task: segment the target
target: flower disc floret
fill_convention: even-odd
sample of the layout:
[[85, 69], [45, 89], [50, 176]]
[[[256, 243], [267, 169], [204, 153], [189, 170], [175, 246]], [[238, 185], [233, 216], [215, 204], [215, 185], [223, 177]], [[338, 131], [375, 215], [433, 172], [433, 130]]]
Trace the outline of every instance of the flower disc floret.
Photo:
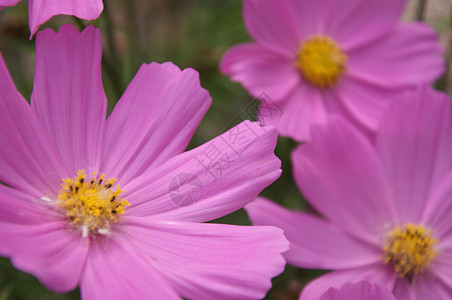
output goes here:
[[409, 279], [424, 272], [436, 256], [436, 252], [434, 249], [434, 245], [439, 241], [432, 237], [430, 231], [426, 229], [421, 225], [415, 225], [410, 223], [401, 228], [397, 227], [389, 234], [386, 245], [383, 249], [385, 256], [385, 263], [393, 265], [394, 269], [397, 273], [398, 277], [402, 278], [405, 277]]
[[83, 236], [87, 236], [88, 233], [95, 234], [107, 234], [111, 226], [111, 222], [116, 223], [120, 220], [120, 215], [125, 213], [125, 207], [129, 205], [126, 199], [121, 198], [120, 195], [123, 191], [118, 184], [115, 189], [111, 188], [115, 185], [116, 179], [105, 179], [105, 173], [99, 176], [94, 173], [89, 182], [86, 181], [86, 173], [81, 169], [74, 178], [63, 179], [62, 189], [59, 191], [57, 206], [64, 210], [66, 216], [72, 225], [81, 228]]
[[296, 66], [306, 80], [320, 88], [330, 87], [337, 83], [344, 71], [347, 58], [337, 43], [332, 38], [325, 36], [317, 35], [310, 38], [303, 43], [300, 48], [297, 57]]

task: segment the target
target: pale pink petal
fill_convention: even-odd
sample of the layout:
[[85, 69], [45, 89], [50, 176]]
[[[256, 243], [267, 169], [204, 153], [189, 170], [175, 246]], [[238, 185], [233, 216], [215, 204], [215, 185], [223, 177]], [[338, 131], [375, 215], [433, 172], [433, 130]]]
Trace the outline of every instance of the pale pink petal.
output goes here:
[[65, 174], [57, 155], [48, 136], [39, 120], [36, 117], [26, 100], [18, 93], [9, 74], [2, 57], [0, 56], [0, 146], [0, 181], [12, 187], [38, 197], [40, 197], [57, 192], [60, 185], [62, 176]]
[[367, 281], [370, 283], [377, 283], [391, 291], [392, 291], [397, 277], [391, 268], [381, 263], [359, 268], [355, 268], [346, 270], [334, 271], [320, 277], [309, 283], [303, 290], [300, 296], [299, 300], [317, 300], [330, 288], [339, 288], [348, 282], [355, 283], [353, 282]]
[[297, 185], [314, 207], [330, 221], [353, 236], [376, 245], [380, 245], [379, 236], [385, 232], [388, 226], [392, 225], [395, 219], [393, 199], [384, 171], [383, 167], [373, 146], [368, 139], [349, 123], [340, 118], [332, 118], [328, 126], [316, 126], [312, 132], [312, 141], [296, 149], [292, 156], [294, 168], [294, 175]]
[[305, 141], [310, 139], [310, 133], [312, 125], [317, 124], [325, 124], [327, 119], [327, 110], [325, 100], [322, 92], [309, 84], [303, 83], [302, 86], [296, 88], [287, 98], [284, 102], [278, 103], [272, 102], [272, 99], [265, 101], [260, 105], [258, 119], [263, 124], [273, 126], [278, 129], [279, 135], [290, 137], [298, 141]]
[[6, 248], [6, 251], [1, 251], [11, 258], [12, 263], [16, 268], [34, 275], [48, 288], [57, 292], [66, 292], [75, 288], [78, 284], [85, 262], [90, 242], [88, 238], [82, 238], [78, 231], [73, 232], [67, 229], [67, 220], [48, 222], [37, 225], [19, 225], [11, 223], [4, 223], [0, 221], [0, 240], [6, 244], [0, 248]]
[[[394, 294], [397, 300], [425, 300], [429, 299], [440, 300], [447, 300], [451, 299], [452, 291], [452, 287], [447, 285], [441, 280], [434, 275], [429, 273], [426, 273], [414, 278], [410, 284], [407, 280], [399, 280], [396, 285], [394, 289]], [[450, 273], [448, 275], [450, 278]]]
[[0, 9], [7, 6], [14, 6], [22, 0], [0, 0]]
[[91, 245], [88, 259], [81, 280], [80, 286], [82, 299], [99, 300], [108, 299], [112, 300], [133, 299], [180, 299], [176, 293], [167, 282], [149, 262], [149, 258], [142, 255], [134, 247], [130, 245], [130, 241], [117, 237], [109, 237], [104, 240], [94, 241]]
[[298, 23], [293, 1], [256, 0], [246, 0], [244, 3], [243, 13], [246, 27], [251, 35], [258, 42], [268, 47], [295, 57], [302, 38], [302, 32]]
[[288, 243], [280, 229], [272, 227], [258, 226], [236, 226], [220, 224], [207, 224], [152, 220], [144, 218], [123, 217], [123, 226], [128, 239], [169, 282], [181, 296], [190, 299], [262, 299], [271, 287], [271, 278], [276, 276], [284, 270], [285, 262], [281, 253], [288, 249]]
[[290, 264], [303, 268], [328, 269], [340, 269], [358, 267], [372, 264], [381, 260], [381, 249], [366, 244], [351, 237], [336, 227], [321, 219], [302, 212], [289, 211], [264, 198], [258, 198], [244, 207], [248, 213], [253, 225], [270, 225], [283, 229], [286, 237], [290, 243], [290, 250], [285, 253], [284, 256]]
[[183, 151], [186, 147], [199, 123], [210, 105], [211, 100], [207, 91], [200, 86], [198, 73], [192, 69], [181, 70], [171, 63], [159, 64], [153, 63], [141, 67], [108, 119], [105, 138], [101, 171], [121, 179], [121, 185], [138, 176], [148, 169], [155, 168]]
[[346, 114], [351, 116], [351, 120], [357, 125], [362, 128], [376, 131], [384, 112], [387, 108], [392, 100], [398, 95], [398, 91], [394, 90], [384, 89], [362, 80], [353, 78], [349, 76], [344, 76], [337, 86], [330, 92], [335, 95], [333, 99], [326, 99], [326, 101], [333, 101], [335, 100], [340, 103]]
[[[356, 46], [360, 46], [370, 41], [374, 41], [386, 34], [395, 27], [404, 9], [406, 1], [402, 0], [385, 1], [377, 0], [330, 0], [324, 9], [325, 33], [335, 39], [345, 49], [350, 49]], [[305, 14], [310, 14], [308, 9]]]
[[131, 205], [128, 209], [128, 215], [147, 216], [151, 215], [155, 218], [203, 222], [221, 217], [239, 209], [252, 200], [266, 187], [280, 176], [280, 160], [273, 154], [278, 133], [273, 128], [260, 126], [256, 123], [245, 121], [218, 137], [203, 145], [176, 157], [158, 168], [151, 170], [124, 186], [124, 197], [128, 199]]
[[100, 30], [90, 26], [81, 33], [71, 25], [63, 25], [57, 34], [49, 29], [41, 31], [36, 37], [36, 68], [33, 92], [31, 102], [32, 107], [44, 125], [49, 135], [56, 146], [69, 175], [74, 176], [79, 169], [83, 169], [87, 172], [97, 171], [100, 163], [101, 145], [106, 114], [106, 100], [102, 85], [101, 74], [101, 57], [102, 47]]
[[436, 280], [441, 282], [450, 289], [452, 290], [452, 276], [451, 278], [452, 270], [452, 246], [448, 240], [449, 245], [447, 247], [443, 247], [443, 240], [440, 240], [439, 244], [437, 248], [438, 255], [432, 263], [429, 268], [431, 271], [431, 276], [436, 277]]
[[318, 300], [395, 300], [394, 296], [389, 290], [378, 284], [371, 284], [366, 281], [362, 281], [357, 283], [347, 283], [343, 285], [340, 289], [331, 288]]
[[327, 13], [327, 8], [331, 6], [330, 4], [330, 0], [303, 1], [294, 0], [290, 0], [286, 2], [292, 2], [295, 8], [296, 20], [298, 29], [303, 40], [317, 34], [325, 34], [325, 21], [328, 16]]
[[[54, 219], [54, 212], [49, 204], [40, 199], [19, 191], [0, 184], [0, 222], [17, 223], [15, 224], [27, 225], [40, 224]], [[2, 243], [0, 243], [0, 253], [1, 251]]]
[[72, 15], [82, 19], [89, 20], [97, 19], [103, 10], [103, 5], [102, 0], [63, 0], [65, 1], [57, 0], [28, 0], [28, 4], [29, 24], [31, 35], [35, 34], [39, 27], [53, 16], [62, 14], [67, 15]]
[[452, 157], [450, 150], [452, 146], [452, 119], [450, 101], [446, 96], [435, 91], [429, 87], [425, 86], [413, 92], [406, 94], [404, 98], [394, 103], [383, 117], [377, 139], [377, 147], [385, 167], [389, 180], [392, 184], [397, 208], [401, 223], [418, 222], [434, 189], [451, 168], [452, 164]]
[[441, 56], [444, 51], [443, 47], [438, 43], [438, 36], [431, 28], [424, 24], [420, 23], [415, 23], [411, 24], [399, 24], [391, 34], [365, 46], [348, 52], [348, 58], [347, 65], [348, 75], [374, 84], [380, 87], [395, 88], [399, 88], [403, 86], [414, 86], [420, 83], [429, 83], [435, 80], [444, 72], [445, 66], [444, 60]]
[[301, 75], [295, 66], [294, 57], [282, 54], [258, 44], [253, 43], [237, 45], [224, 54], [220, 64], [220, 69], [222, 73], [230, 76], [231, 80], [241, 83], [250, 93], [254, 97], [258, 97], [263, 93], [267, 94], [273, 101], [280, 102], [289, 94], [293, 91], [296, 86], [300, 84]]

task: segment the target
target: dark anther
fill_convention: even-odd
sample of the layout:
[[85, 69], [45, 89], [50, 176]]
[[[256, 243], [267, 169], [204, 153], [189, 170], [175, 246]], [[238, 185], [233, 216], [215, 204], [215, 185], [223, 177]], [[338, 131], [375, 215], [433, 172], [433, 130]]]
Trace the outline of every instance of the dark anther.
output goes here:
[[98, 183], [99, 181], [99, 185], [102, 184], [103, 180], [104, 179], [99, 179]]
[[69, 187], [72, 193], [73, 189], [73, 186], [71, 184]]
[[112, 211], [113, 214], [116, 214], [117, 212], [114, 208]]
[[116, 199], [116, 196], [112, 196], [111, 200], [109, 201], [112, 202]]
[[75, 187], [75, 192], [77, 193], [79, 191], [79, 187], [77, 187], [79, 186]]
[[82, 178], [79, 180], [80, 184], [83, 184], [85, 179], [83, 178]]
[[113, 184], [109, 183], [105, 185], [106, 188], [110, 188], [113, 186], [111, 185]]

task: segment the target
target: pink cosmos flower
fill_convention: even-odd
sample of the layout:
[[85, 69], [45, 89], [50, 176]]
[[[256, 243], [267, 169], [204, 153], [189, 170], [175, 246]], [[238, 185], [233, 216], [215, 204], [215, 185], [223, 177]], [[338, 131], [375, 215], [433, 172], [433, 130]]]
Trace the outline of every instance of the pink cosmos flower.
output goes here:
[[319, 217], [301, 212], [289, 211], [265, 199], [259, 199], [246, 207], [254, 225], [270, 224], [282, 228], [291, 245], [285, 256], [289, 263], [299, 267], [325, 269], [334, 271], [315, 280], [303, 290], [300, 300], [317, 300], [330, 287], [338, 288], [346, 282], [355, 282], [365, 280], [381, 284], [394, 293], [396, 299], [443, 300], [450, 299], [452, 294], [452, 162], [452, 114], [450, 100], [444, 95], [424, 87], [398, 101], [385, 113], [373, 144], [355, 127], [342, 118], [333, 117], [329, 126], [314, 126], [312, 133], [312, 142], [301, 146], [293, 153], [294, 174], [296, 182], [310, 203], [323, 217]]
[[37, 33], [35, 82], [30, 106], [16, 90], [4, 62], [0, 61], [0, 181], [7, 185], [0, 185], [0, 254], [9, 257], [17, 268], [35, 275], [48, 288], [58, 292], [69, 291], [79, 285], [83, 299], [178, 299], [184, 297], [191, 299], [251, 299], [263, 297], [271, 286], [270, 279], [283, 271], [285, 262], [281, 254], [289, 246], [281, 230], [273, 227], [238, 226], [202, 223], [228, 214], [240, 208], [281, 175], [280, 162], [273, 153], [277, 136], [276, 130], [247, 121], [205, 144], [188, 152], [182, 153], [211, 102], [208, 92], [200, 87], [198, 73], [191, 69], [181, 70], [171, 63], [143, 65], [106, 121], [106, 101], [101, 80], [101, 31], [90, 26], [80, 34], [72, 25], [64, 25], [57, 34], [49, 29]]
[[423, 82], [431, 82], [444, 71], [444, 62], [440, 55], [443, 51], [434, 32], [422, 23], [403, 24], [398, 21], [406, 0], [385, 1], [377, 0], [280, 0], [244, 0], [244, 18], [247, 29], [256, 42], [235, 46], [225, 54], [220, 64], [221, 71], [240, 83], [257, 99], [264, 95], [258, 118], [262, 123], [275, 126], [281, 135], [288, 136], [300, 141], [308, 139], [311, 124], [325, 124], [330, 113], [340, 114], [365, 130], [375, 131], [383, 111], [395, 93]]
[[319, 300], [395, 300], [394, 296], [385, 288], [378, 284], [372, 284], [372, 285], [365, 281], [362, 281], [357, 283], [347, 283], [343, 285], [340, 289], [331, 288], [324, 294], [323, 294]]
[[[32, 36], [35, 34], [39, 27], [41, 25], [47, 21], [52, 17], [56, 15], [72, 15], [82, 19], [89, 20], [97, 19], [103, 10], [103, 4], [102, 0], [63, 0], [65, 1], [57, 0], [28, 0], [29, 28]], [[14, 6], [22, 0], [0, 0], [0, 9], [6, 6]]]

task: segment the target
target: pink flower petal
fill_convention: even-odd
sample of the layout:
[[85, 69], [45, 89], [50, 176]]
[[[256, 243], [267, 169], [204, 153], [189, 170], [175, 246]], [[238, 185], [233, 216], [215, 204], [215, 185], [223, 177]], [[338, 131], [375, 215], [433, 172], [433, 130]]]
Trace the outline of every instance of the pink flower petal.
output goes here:
[[14, 6], [22, 0], [0, 0], [0, 9], [6, 6]]
[[303, 86], [297, 87], [289, 97], [282, 103], [274, 103], [269, 100], [269, 103], [264, 102], [260, 105], [258, 119], [263, 124], [273, 126], [277, 128], [280, 135], [290, 137], [298, 141], [305, 141], [310, 139], [311, 129], [312, 125], [317, 124], [325, 124], [327, 119], [327, 110], [325, 102], [321, 92], [309, 84], [303, 84]]
[[321, 219], [302, 212], [290, 211], [264, 198], [258, 198], [247, 205], [245, 208], [249, 215], [253, 225], [270, 225], [283, 229], [286, 237], [290, 243], [290, 250], [284, 253], [284, 256], [290, 264], [303, 268], [330, 269], [338, 269], [358, 267], [372, 264], [381, 260], [381, 249], [363, 243], [351, 237], [336, 227]]
[[[425, 274], [414, 278], [410, 284], [407, 280], [399, 280], [394, 290], [394, 294], [396, 299], [407, 300], [424, 300], [428, 299], [443, 300], [450, 300], [452, 293], [452, 287], [445, 284], [435, 276], [431, 274]], [[450, 274], [447, 275], [450, 277]]]
[[301, 84], [300, 80], [301, 76], [295, 65], [294, 58], [292, 55], [288, 56], [255, 43], [236, 45], [226, 52], [221, 61], [220, 65], [220, 69], [223, 74], [228, 74], [232, 80], [241, 83], [254, 97], [258, 97], [263, 93], [267, 94], [273, 101], [279, 102], [292, 92], [297, 85]]
[[395, 300], [394, 295], [387, 289], [378, 284], [370, 284], [366, 281], [362, 281], [357, 283], [348, 283], [344, 285], [339, 289], [330, 288], [319, 300], [378, 300]]
[[450, 242], [450, 238], [448, 247], [443, 247], [444, 240], [440, 240], [437, 251], [438, 251], [438, 255], [432, 263], [429, 268], [430, 272], [428, 275], [436, 277], [436, 281], [441, 282], [441, 284], [446, 286], [452, 290], [452, 276], [451, 278], [452, 270], [452, 248]]
[[[325, 32], [338, 42], [344, 49], [348, 49], [365, 44], [370, 41], [376, 40], [393, 29], [396, 25], [403, 11], [406, 1], [404, 0], [385, 1], [377, 0], [347, 0], [331, 1], [324, 8], [325, 17], [323, 21], [326, 22]], [[306, 14], [311, 13], [307, 9]]]
[[[449, 152], [452, 147], [452, 119], [450, 101], [445, 95], [436, 92], [429, 87], [424, 87], [412, 93], [408, 93], [404, 98], [396, 102], [383, 117], [377, 139], [377, 147], [385, 167], [389, 180], [392, 184], [401, 223], [418, 222], [426, 208], [427, 202], [438, 183], [452, 167], [452, 157]], [[441, 210], [435, 210], [435, 214]]]
[[309, 283], [302, 292], [299, 299], [302, 300], [319, 300], [321, 296], [331, 288], [339, 288], [349, 282], [353, 283], [363, 281], [367, 281], [370, 283], [377, 283], [388, 290], [392, 291], [397, 278], [393, 270], [382, 264], [377, 264], [360, 268], [355, 268], [347, 270], [335, 271], [322, 276]]
[[271, 286], [271, 278], [279, 274], [284, 270], [285, 262], [281, 253], [288, 249], [288, 244], [281, 230], [273, 227], [253, 226], [235, 226], [220, 224], [206, 224], [152, 220], [144, 218], [123, 217], [123, 225], [132, 244], [139, 249], [152, 265], [162, 273], [181, 296], [191, 299], [258, 299], [263, 298]]
[[82, 19], [89, 20], [97, 19], [103, 10], [103, 5], [102, 0], [63, 0], [65, 1], [57, 0], [28, 0], [29, 28], [30, 26], [31, 36], [35, 34], [41, 24], [43, 24], [53, 16], [62, 14], [67, 15], [72, 15]]
[[118, 237], [114, 238], [109, 237], [108, 239], [101, 241], [96, 241], [91, 244], [89, 255], [81, 281], [80, 286], [82, 299], [91, 299], [95, 300], [108, 299], [114, 300], [129, 299], [180, 299], [168, 283], [149, 262], [149, 260], [138, 252], [128, 241]]
[[[27, 225], [40, 224], [54, 219], [54, 211], [50, 209], [50, 207], [46, 205], [45, 201], [36, 198], [30, 195], [0, 184], [0, 222], [17, 223], [15, 224]], [[0, 249], [2, 245], [0, 242]]]
[[384, 171], [378, 156], [370, 141], [355, 128], [343, 119], [337, 118], [332, 118], [329, 126], [315, 127], [312, 132], [312, 142], [303, 145], [296, 149], [292, 156], [295, 180], [309, 202], [330, 221], [353, 236], [376, 245], [380, 245], [379, 236], [387, 230], [386, 226], [393, 224], [395, 217], [393, 199]]
[[101, 81], [101, 54], [102, 48], [100, 30], [90, 26], [81, 33], [71, 25], [63, 25], [57, 34], [49, 29], [41, 31], [36, 37], [36, 70], [31, 105], [45, 127], [57, 149], [69, 175], [74, 176], [79, 169], [85, 169], [87, 173], [97, 171], [100, 163], [101, 147], [107, 104]]
[[58, 221], [48, 222], [38, 225], [18, 225], [10, 223], [0, 223], [0, 241], [6, 242], [1, 248], [7, 248], [6, 253], [11, 259], [14, 266], [19, 269], [35, 275], [47, 288], [57, 292], [67, 292], [75, 288], [78, 284], [82, 270], [83, 270], [90, 242], [88, 238], [82, 238], [79, 233], [72, 232], [67, 229], [67, 221]]
[[431, 28], [424, 24], [420, 23], [414, 23], [412, 24], [399, 24], [391, 34], [375, 42], [348, 52], [348, 57], [347, 68], [349, 75], [355, 78], [364, 80], [379, 86], [389, 88], [399, 88], [403, 86], [414, 86], [424, 82], [429, 83], [435, 80], [444, 72], [445, 66], [444, 60], [441, 56], [444, 51], [443, 47], [439, 44], [437, 35]]
[[153, 169], [124, 186], [125, 196], [132, 206], [128, 208], [128, 215], [147, 216], [151, 215], [155, 218], [203, 222], [215, 219], [228, 214], [241, 208], [247, 203], [252, 200], [266, 187], [278, 178], [281, 172], [279, 159], [274, 155], [277, 133], [273, 128], [260, 126], [256, 123], [245, 121], [218, 137], [203, 145], [176, 157], [158, 168]]
[[57, 155], [48, 136], [43, 127], [24, 98], [18, 93], [9, 74], [2, 57], [0, 55], [0, 88], [2, 92], [0, 94], [0, 146], [0, 181], [16, 189], [26, 192], [39, 198], [47, 194], [52, 194], [58, 191], [61, 181], [61, 176], [65, 174]]
[[140, 175], [145, 171], [156, 167], [179, 154], [185, 149], [199, 123], [210, 105], [211, 100], [207, 91], [201, 88], [198, 73], [192, 69], [181, 70], [171, 63], [159, 64], [154, 63], [142, 66], [111, 114], [107, 122], [102, 165], [101, 170], [106, 173], [121, 179], [123, 185], [130, 180]]
[[297, 18], [293, 1], [256, 0], [245, 0], [243, 11], [245, 23], [249, 33], [260, 43], [268, 47], [295, 57], [297, 51], [301, 41], [302, 34]]

